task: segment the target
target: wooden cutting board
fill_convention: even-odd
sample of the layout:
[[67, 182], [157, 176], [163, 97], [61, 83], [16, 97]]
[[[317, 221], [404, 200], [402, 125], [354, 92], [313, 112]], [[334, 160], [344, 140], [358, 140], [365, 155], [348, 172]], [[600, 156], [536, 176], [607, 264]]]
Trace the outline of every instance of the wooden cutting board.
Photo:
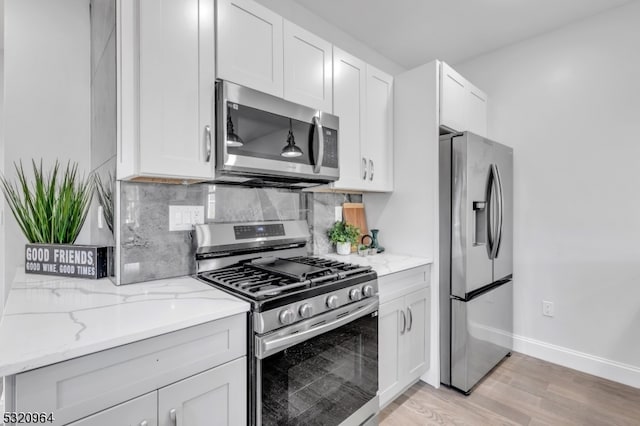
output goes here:
[[[363, 235], [370, 234], [367, 226], [364, 203], [343, 203], [343, 220], [347, 223], [355, 226], [360, 229], [360, 235], [358, 239], [358, 244], [359, 244]], [[369, 244], [369, 240], [367, 238], [366, 242]], [[357, 244], [356, 247], [357, 250]]]

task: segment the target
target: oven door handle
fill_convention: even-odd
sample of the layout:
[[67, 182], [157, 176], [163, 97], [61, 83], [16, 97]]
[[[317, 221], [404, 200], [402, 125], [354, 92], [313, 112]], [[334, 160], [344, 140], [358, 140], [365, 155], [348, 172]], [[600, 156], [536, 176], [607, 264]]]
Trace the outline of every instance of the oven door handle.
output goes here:
[[[379, 302], [376, 297], [374, 302], [364, 303], [356, 307], [354, 311], [330, 322], [295, 333], [282, 336], [277, 334], [264, 337], [256, 337], [256, 358], [263, 359], [273, 354], [283, 350], [329, 331], [333, 330], [373, 312], [379, 310]], [[306, 321], [310, 324], [317, 323], [321, 318], [311, 318]], [[338, 312], [334, 311], [329, 314], [335, 314]]]

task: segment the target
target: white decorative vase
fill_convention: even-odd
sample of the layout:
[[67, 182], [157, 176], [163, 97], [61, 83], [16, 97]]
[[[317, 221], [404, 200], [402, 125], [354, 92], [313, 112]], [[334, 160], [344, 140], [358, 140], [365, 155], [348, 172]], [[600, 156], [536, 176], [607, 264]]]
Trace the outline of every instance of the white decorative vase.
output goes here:
[[336, 244], [336, 249], [338, 254], [343, 255], [349, 255], [351, 251], [351, 243], [349, 242], [345, 242], [343, 243], [339, 242], [337, 243]]

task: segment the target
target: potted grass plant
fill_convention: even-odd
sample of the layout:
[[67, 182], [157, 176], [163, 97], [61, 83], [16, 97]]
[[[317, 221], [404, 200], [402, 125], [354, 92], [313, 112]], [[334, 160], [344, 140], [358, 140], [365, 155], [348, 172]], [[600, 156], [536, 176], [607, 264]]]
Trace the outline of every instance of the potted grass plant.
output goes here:
[[351, 246], [357, 242], [360, 231], [356, 226], [338, 220], [328, 231], [329, 240], [333, 243], [336, 243], [336, 250], [338, 254], [347, 255], [351, 253]]
[[5, 198], [19, 226], [29, 243], [25, 249], [25, 272], [96, 278], [100, 278], [102, 257], [106, 263], [106, 247], [103, 256], [95, 246], [73, 246], [85, 222], [94, 191], [94, 179], [79, 176], [77, 163], [68, 162], [63, 168], [57, 160], [54, 165], [48, 172], [43, 171], [42, 161], [38, 164], [32, 160], [32, 181], [27, 175], [22, 164], [14, 163], [17, 180], [13, 182], [2, 176], [0, 178]]

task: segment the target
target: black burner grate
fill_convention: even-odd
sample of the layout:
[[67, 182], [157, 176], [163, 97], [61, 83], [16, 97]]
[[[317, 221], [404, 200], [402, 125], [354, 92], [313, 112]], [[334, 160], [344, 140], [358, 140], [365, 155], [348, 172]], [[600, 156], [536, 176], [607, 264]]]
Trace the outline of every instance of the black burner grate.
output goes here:
[[[200, 274], [201, 278], [211, 283], [219, 285], [232, 291], [249, 297], [255, 300], [259, 300], [340, 280], [348, 276], [368, 272], [371, 268], [341, 262], [328, 259], [309, 257], [295, 257], [284, 259], [278, 259], [270, 263], [243, 263]], [[292, 262], [313, 267], [310, 271], [298, 274], [292, 274], [290, 270], [295, 269], [305, 270], [305, 268], [290, 268]], [[280, 265], [282, 270], [277, 270]]]

